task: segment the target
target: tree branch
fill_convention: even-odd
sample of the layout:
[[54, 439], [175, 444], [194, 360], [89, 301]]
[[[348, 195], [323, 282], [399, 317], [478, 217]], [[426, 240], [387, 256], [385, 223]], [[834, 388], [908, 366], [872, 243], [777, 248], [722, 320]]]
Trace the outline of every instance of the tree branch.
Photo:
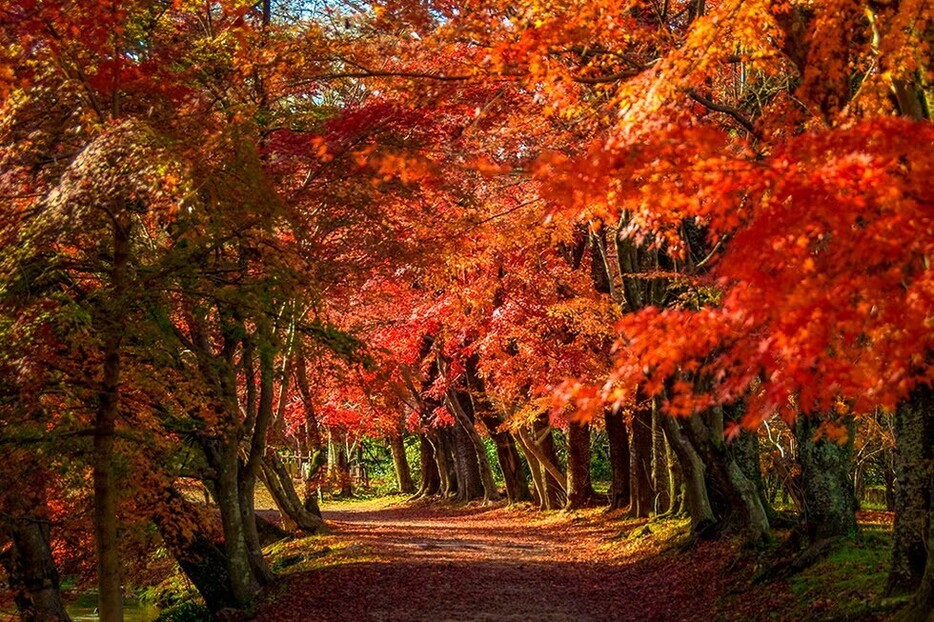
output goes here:
[[689, 97], [694, 101], [706, 107], [711, 110], [729, 115], [751, 134], [758, 138], [759, 134], [755, 129], [753, 123], [738, 108], [718, 103], [701, 95], [692, 89], [688, 91]]

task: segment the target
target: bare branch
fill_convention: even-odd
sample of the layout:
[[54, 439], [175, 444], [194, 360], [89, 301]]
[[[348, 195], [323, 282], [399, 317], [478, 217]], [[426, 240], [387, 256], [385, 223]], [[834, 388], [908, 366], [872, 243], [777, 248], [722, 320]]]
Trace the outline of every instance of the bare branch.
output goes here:
[[715, 102], [691, 89], [688, 92], [689, 97], [696, 102], [714, 111], [723, 113], [729, 115], [751, 134], [758, 138], [759, 134], [755, 129], [753, 123], [746, 117], [744, 113], [737, 108]]

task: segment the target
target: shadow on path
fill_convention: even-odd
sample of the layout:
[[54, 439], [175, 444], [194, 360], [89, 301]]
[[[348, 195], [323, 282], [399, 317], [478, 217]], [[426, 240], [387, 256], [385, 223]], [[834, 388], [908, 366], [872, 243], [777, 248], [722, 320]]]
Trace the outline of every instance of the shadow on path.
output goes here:
[[284, 577], [271, 600], [257, 610], [257, 620], [353, 622], [374, 621], [421, 622], [460, 621], [466, 622], [495, 621], [590, 622], [600, 621], [750, 619], [740, 611], [725, 614], [717, 606], [721, 596], [732, 589], [729, 568], [736, 554], [725, 543], [703, 543], [688, 555], [665, 554], [634, 556], [620, 553], [617, 537], [622, 524], [595, 514], [580, 520], [568, 517], [550, 522], [533, 519], [534, 514], [500, 507], [438, 510], [417, 506], [401, 506], [381, 510], [344, 508], [324, 514], [333, 527], [335, 539], [358, 546], [362, 554], [343, 563]]

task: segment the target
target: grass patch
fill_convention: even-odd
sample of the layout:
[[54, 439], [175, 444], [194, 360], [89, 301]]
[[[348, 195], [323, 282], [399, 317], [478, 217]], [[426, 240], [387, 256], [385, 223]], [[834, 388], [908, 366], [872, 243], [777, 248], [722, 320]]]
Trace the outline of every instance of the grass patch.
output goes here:
[[304, 538], [280, 541], [265, 548], [264, 553], [270, 568], [280, 576], [310, 571], [341, 564], [363, 561], [367, 561], [369, 552], [365, 546], [351, 542], [341, 541], [331, 536], [309, 536]]
[[789, 579], [789, 584], [798, 602], [798, 610], [803, 617], [823, 619], [854, 619], [878, 612], [886, 607], [880, 602], [886, 583], [891, 554], [892, 541], [891, 526], [864, 523], [858, 536], [841, 541], [827, 557], [808, 569]]
[[405, 503], [412, 496], [405, 494], [396, 494], [379, 496], [375, 495], [370, 496], [362, 494], [346, 498], [338, 497], [332, 498], [327, 496], [321, 504], [321, 508], [323, 512], [332, 511], [339, 511], [345, 509], [351, 508], [362, 511], [384, 509], [391, 506]]

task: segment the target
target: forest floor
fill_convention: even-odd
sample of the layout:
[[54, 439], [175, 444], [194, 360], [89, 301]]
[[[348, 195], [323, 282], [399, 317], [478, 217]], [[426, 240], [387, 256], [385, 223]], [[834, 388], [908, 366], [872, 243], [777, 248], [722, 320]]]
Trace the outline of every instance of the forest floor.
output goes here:
[[328, 536], [295, 540], [273, 546], [269, 552], [275, 569], [283, 575], [254, 611], [258, 621], [349, 621], [439, 622], [522, 621], [567, 622], [646, 620], [882, 620], [877, 601], [884, 583], [888, 552], [888, 514], [864, 513], [862, 533], [822, 563], [790, 580], [757, 585], [751, 582], [768, 558], [763, 552], [750, 552], [731, 541], [699, 542], [686, 551], [678, 550], [686, 538], [687, 522], [671, 520], [650, 522], [624, 519], [599, 509], [541, 513], [527, 507], [463, 506], [400, 502], [396, 499], [325, 505], [323, 514], [333, 528]]

